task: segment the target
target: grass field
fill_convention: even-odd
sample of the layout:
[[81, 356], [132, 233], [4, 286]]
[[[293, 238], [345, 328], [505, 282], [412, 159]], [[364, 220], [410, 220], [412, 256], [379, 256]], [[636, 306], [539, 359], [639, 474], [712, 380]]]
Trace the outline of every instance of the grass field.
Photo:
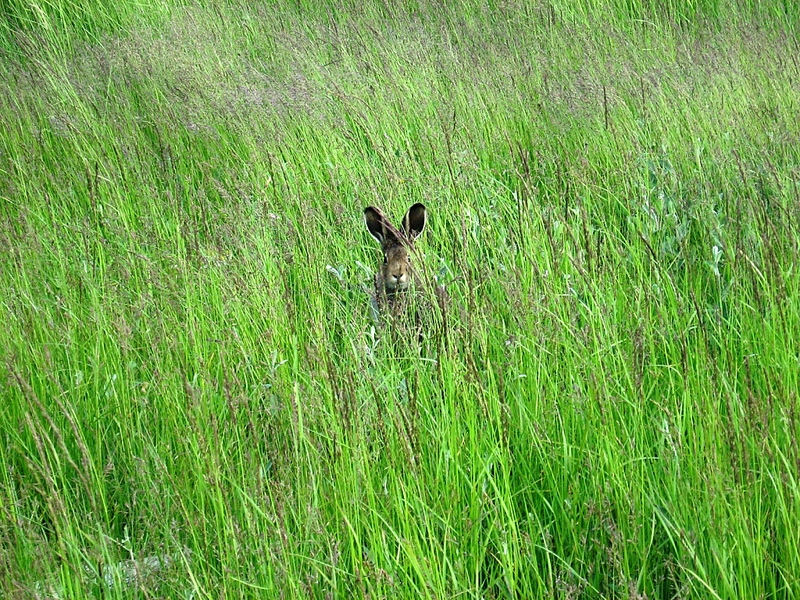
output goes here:
[[[800, 82], [799, 8], [788, 2], [581, 0], [349, 3], [144, 0], [125, 2], [10, 0], [0, 7], [0, 453], [0, 587], [4, 598], [716, 598], [794, 598], [800, 596]], [[375, 323], [368, 293], [382, 254], [362, 223], [363, 207], [377, 204], [397, 219], [415, 201], [429, 208], [415, 263], [424, 281], [411, 295], [421, 336], [406, 321]]]

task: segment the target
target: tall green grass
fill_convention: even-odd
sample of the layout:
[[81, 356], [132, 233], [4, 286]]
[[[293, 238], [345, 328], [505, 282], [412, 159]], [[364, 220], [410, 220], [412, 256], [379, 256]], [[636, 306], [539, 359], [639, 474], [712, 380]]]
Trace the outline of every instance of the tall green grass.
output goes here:
[[[785, 3], [553, 2], [349, 6], [220, 2], [180, 5], [118, 4], [111, 15], [80, 3], [7, 3], [0, 64], [0, 227], [1, 385], [0, 583], [6, 597], [117, 598], [179, 597], [792, 598], [800, 586], [798, 404], [800, 145], [796, 9]], [[368, 291], [381, 254], [361, 222], [363, 206], [375, 204], [396, 217], [418, 200], [428, 206], [430, 222], [418, 245], [422, 279], [412, 301], [424, 335], [402, 320], [375, 326]]]

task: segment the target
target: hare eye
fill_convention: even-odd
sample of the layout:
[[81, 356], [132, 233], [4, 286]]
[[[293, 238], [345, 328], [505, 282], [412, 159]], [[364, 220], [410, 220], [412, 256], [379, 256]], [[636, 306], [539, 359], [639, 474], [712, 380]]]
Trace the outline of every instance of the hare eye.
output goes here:
[[382, 264], [388, 264], [388, 258], [385, 254], [384, 256], [384, 263]]

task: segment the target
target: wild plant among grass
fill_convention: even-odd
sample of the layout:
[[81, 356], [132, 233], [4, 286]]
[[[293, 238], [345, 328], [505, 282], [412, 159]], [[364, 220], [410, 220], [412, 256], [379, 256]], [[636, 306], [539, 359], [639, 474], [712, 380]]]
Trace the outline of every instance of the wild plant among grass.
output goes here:
[[[791, 598], [800, 590], [799, 494], [800, 170], [797, 8], [781, 2], [556, 2], [356, 4], [119, 2], [102, 11], [97, 3], [14, 0], [4, 5], [0, 37], [0, 436], [0, 585], [8, 598], [260, 597]], [[418, 201], [428, 207], [428, 224], [417, 244], [421, 277], [447, 289], [446, 297], [428, 297], [430, 326], [421, 337], [374, 326], [369, 295], [378, 253], [361, 220], [364, 206], [377, 205], [396, 215]]]

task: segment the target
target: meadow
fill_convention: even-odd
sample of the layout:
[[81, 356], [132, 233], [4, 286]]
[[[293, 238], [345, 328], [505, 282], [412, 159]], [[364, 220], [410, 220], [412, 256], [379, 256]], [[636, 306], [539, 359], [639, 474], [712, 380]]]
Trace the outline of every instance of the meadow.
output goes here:
[[[0, 9], [0, 584], [3, 598], [625, 598], [794, 598], [800, 596], [800, 118], [800, 7], [790, 2], [601, 0], [334, 2], [7, 0]], [[364, 206], [378, 205], [396, 220], [416, 201], [429, 210], [414, 262], [422, 281], [411, 294], [422, 336], [402, 320], [375, 320], [369, 294], [382, 253], [363, 223]]]

